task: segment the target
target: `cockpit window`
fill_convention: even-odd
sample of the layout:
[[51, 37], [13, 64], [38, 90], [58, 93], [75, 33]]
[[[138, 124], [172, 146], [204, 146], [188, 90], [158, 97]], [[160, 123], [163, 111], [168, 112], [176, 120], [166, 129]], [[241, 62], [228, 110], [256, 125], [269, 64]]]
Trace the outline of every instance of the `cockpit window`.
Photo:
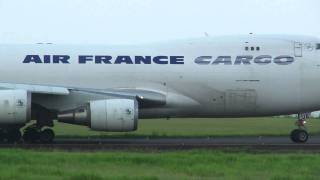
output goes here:
[[316, 44], [316, 49], [319, 50], [320, 50], [320, 43]]

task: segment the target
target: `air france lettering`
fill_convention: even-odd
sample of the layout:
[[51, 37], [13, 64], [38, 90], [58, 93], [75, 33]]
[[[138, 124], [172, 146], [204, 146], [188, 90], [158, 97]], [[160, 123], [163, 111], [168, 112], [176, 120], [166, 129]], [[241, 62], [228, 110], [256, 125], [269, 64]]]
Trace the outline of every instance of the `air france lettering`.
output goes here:
[[[185, 56], [131, 56], [123, 55], [114, 57], [109, 55], [79, 55], [77, 62], [79, 64], [164, 64], [184, 64]], [[269, 55], [261, 55], [256, 57], [249, 55], [241, 55], [234, 58], [231, 56], [220, 56], [216, 57], [210, 56], [200, 56], [194, 59], [195, 64], [204, 65], [249, 65], [253, 64], [266, 65], [272, 63], [280, 65], [287, 65], [292, 64], [295, 60], [293, 56], [284, 55], [273, 57]], [[70, 64], [71, 56], [67, 55], [42, 55], [44, 56], [36, 55], [27, 55], [23, 61], [23, 63], [48, 64]]]
[[41, 57], [42, 56], [36, 55], [27, 55], [24, 60], [23, 63], [33, 63], [40, 64], [38, 63], [51, 64], [49, 63], [58, 64], [60, 63], [65, 64], [69, 64], [69, 62], [70, 56], [66, 55], [45, 55]]
[[[153, 56], [155, 57], [149, 56], [118, 56], [114, 57], [107, 55], [95, 55], [97, 56], [89, 55], [81, 55], [79, 56], [78, 57], [78, 63], [81, 64], [87, 64], [91, 63], [98, 64], [153, 64], [151, 63], [158, 64], [184, 64], [184, 56]], [[51, 64], [70, 64], [70, 61], [69, 61], [71, 57], [68, 55], [46, 55], [42, 56], [36, 55], [27, 55], [24, 60], [23, 63], [34, 63], [38, 64], [42, 63], [47, 64], [53, 63]]]

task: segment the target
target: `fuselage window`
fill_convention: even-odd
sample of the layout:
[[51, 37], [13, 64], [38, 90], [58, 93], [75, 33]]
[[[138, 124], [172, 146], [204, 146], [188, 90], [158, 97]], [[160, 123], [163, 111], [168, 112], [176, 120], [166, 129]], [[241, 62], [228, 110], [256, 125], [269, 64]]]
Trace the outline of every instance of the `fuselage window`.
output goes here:
[[252, 51], [259, 51], [262, 49], [258, 46], [256, 47], [245, 47], [246, 52], [247, 51], [251, 50]]
[[320, 50], [320, 43], [316, 44], [316, 49], [319, 50]]

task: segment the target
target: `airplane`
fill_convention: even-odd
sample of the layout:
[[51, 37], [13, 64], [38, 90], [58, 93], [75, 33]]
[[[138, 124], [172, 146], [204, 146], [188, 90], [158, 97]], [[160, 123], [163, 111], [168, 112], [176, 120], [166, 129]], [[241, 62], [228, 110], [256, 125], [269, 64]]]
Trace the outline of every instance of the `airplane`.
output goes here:
[[[136, 131], [139, 119], [152, 118], [194, 117], [199, 118], [230, 117], [248, 117], [271, 116], [290, 114], [299, 114], [297, 122], [298, 127], [291, 132], [290, 136], [293, 142], [300, 143], [307, 142], [309, 134], [304, 125], [308, 113], [320, 109], [320, 75], [320, 39], [315, 37], [294, 35], [256, 35], [250, 34], [200, 38], [134, 45], [113, 46], [109, 45], [84, 45], [43, 43], [31, 44], [0, 44], [0, 115], [1, 139], [6, 142], [47, 143], [53, 142], [55, 135], [52, 129], [54, 121], [87, 126], [94, 131], [119, 132]], [[30, 124], [31, 120], [35, 120], [35, 124]], [[22, 135], [21, 128], [25, 128]]]

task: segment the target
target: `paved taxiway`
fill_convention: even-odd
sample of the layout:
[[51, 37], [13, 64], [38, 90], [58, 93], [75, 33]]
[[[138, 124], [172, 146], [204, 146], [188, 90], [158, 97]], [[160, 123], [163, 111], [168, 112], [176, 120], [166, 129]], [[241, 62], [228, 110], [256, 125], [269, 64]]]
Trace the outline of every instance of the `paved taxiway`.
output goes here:
[[94, 151], [117, 150], [126, 150], [130, 149], [147, 150], [178, 150], [201, 149], [222, 149], [235, 150], [239, 149], [265, 151], [294, 151], [298, 150], [307, 151], [320, 152], [320, 136], [312, 136], [306, 144], [298, 144], [292, 143], [288, 137], [264, 137], [227, 137], [205, 138], [157, 138], [153, 139], [143, 138], [103, 138], [85, 139], [87, 138], [75, 139], [69, 138], [61, 139], [57, 138], [53, 144], [25, 144], [21, 143], [15, 144], [0, 144], [0, 148], [12, 148], [35, 149], [57, 149], [71, 151]]
[[[291, 144], [296, 144], [291, 141], [289, 137], [266, 137], [261, 136], [257, 137], [221, 137], [199, 138], [102, 138], [84, 139], [86, 138], [78, 139], [74, 138], [68, 139], [58, 139], [54, 142], [57, 144], [137, 144], [141, 145], [146, 144], [183, 144], [212, 145], [224, 145], [228, 144], [233, 145], [231, 144], [244, 145], [255, 145], [272, 144], [276, 145]], [[313, 145], [320, 144], [320, 136], [311, 136], [306, 144], [315, 144]]]

